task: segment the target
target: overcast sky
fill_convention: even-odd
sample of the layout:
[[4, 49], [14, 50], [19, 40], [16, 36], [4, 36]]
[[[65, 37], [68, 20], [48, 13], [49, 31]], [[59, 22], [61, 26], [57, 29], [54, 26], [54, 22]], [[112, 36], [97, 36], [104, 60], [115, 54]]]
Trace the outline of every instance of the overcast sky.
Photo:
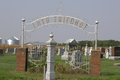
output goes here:
[[[95, 25], [95, 20], [99, 19], [97, 20], [99, 21], [98, 28], [98, 40], [107, 40], [112, 39], [120, 41], [120, 36], [119, 38], [120, 30], [120, 0], [0, 0], [0, 36], [2, 39], [3, 44], [4, 42], [4, 40], [12, 36], [15, 36], [20, 39], [20, 37], [22, 33], [22, 18], [25, 17], [26, 21], [24, 22], [28, 23], [32, 21], [34, 19], [32, 18], [40, 17], [41, 14], [46, 14], [51, 13], [51, 14], [55, 13], [56, 10], [60, 3], [61, 2], [62, 2], [65, 13], [69, 15], [79, 15], [79, 18], [86, 21], [86, 22], [90, 24]], [[64, 42], [68, 39], [75, 39], [79, 41], [84, 40], [91, 40], [87, 35], [85, 32], [80, 29], [73, 27], [68, 27], [70, 26], [64, 27], [60, 27], [61, 25], [57, 26], [59, 27], [42, 27], [37, 29], [33, 32], [31, 33], [31, 37], [27, 38], [26, 41], [26, 42], [35, 41], [45, 42], [49, 40], [49, 35], [52, 31], [54, 35], [54, 40], [57, 42]]]

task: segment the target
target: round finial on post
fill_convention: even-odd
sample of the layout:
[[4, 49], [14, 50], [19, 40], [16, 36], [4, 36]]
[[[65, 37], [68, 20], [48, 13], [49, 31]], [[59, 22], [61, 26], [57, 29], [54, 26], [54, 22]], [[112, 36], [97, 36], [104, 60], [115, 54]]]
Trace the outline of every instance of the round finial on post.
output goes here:
[[99, 22], [100, 21], [96, 20], [95, 23], [98, 24]]
[[54, 36], [52, 33], [51, 31], [50, 38], [53, 38]]
[[25, 18], [23, 16], [22, 21], [23, 22], [25, 22]]

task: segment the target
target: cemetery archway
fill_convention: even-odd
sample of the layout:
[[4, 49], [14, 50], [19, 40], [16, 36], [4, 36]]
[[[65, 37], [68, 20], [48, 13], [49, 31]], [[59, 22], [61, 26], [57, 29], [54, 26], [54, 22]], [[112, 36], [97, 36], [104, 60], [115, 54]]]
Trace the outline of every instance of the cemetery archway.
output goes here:
[[[62, 15], [49, 15], [51, 16], [46, 16], [35, 20], [29, 23], [25, 23], [25, 19], [23, 17], [22, 22], [23, 22], [22, 25], [22, 41], [21, 45], [23, 48], [24, 40], [24, 32], [29, 32], [33, 31], [38, 28], [43, 27], [47, 25], [58, 24], [63, 24], [64, 25], [65, 24], [71, 26], [76, 27], [80, 29], [86, 33], [89, 34], [94, 34], [95, 36], [95, 50], [97, 50], [97, 33], [98, 35], [97, 30], [98, 26], [98, 21], [95, 21], [95, 22], [97, 25], [91, 25], [82, 20], [75, 17]], [[90, 32], [86, 30], [86, 27], [94, 27], [95, 29], [95, 31], [94, 32]], [[25, 30], [25, 25], [32, 25], [33, 27], [33, 28], [29, 30]]]
[[[95, 21], [96, 25], [91, 25], [80, 19], [72, 16], [66, 15], [63, 9], [62, 2], [60, 2], [60, 4], [56, 11], [54, 15], [50, 15], [44, 16], [40, 18], [38, 18], [33, 21], [29, 23], [25, 23], [25, 19], [23, 17], [22, 22], [22, 40], [21, 47], [25, 46], [23, 45], [24, 43], [24, 32], [29, 32], [33, 31], [38, 28], [48, 25], [57, 24], [65, 24], [76, 27], [80, 29], [86, 33], [89, 34], [94, 34], [95, 36], [95, 50], [97, 50], [97, 39], [98, 31], [97, 33], [98, 24], [99, 22], [97, 20]], [[95, 29], [95, 31], [94, 32], [90, 32], [85, 29], [88, 27], [94, 27]], [[25, 29], [25, 25], [31, 25], [34, 27], [32, 29], [26, 30]]]

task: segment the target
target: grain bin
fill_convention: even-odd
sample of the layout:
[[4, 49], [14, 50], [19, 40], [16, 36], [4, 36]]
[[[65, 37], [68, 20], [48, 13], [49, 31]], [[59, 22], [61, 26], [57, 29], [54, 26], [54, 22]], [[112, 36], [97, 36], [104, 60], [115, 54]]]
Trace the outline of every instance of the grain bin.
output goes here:
[[2, 39], [0, 37], [0, 44], [2, 44]]
[[5, 40], [5, 44], [12, 45], [19, 45], [19, 39], [17, 37], [13, 36], [11, 37], [10, 37]]

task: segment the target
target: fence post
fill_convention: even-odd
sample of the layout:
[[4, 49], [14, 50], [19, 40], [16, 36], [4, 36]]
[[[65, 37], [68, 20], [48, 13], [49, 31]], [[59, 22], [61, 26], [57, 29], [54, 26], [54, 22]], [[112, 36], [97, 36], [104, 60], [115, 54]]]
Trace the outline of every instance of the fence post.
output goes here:
[[44, 67], [44, 80], [45, 80], [45, 65]]

